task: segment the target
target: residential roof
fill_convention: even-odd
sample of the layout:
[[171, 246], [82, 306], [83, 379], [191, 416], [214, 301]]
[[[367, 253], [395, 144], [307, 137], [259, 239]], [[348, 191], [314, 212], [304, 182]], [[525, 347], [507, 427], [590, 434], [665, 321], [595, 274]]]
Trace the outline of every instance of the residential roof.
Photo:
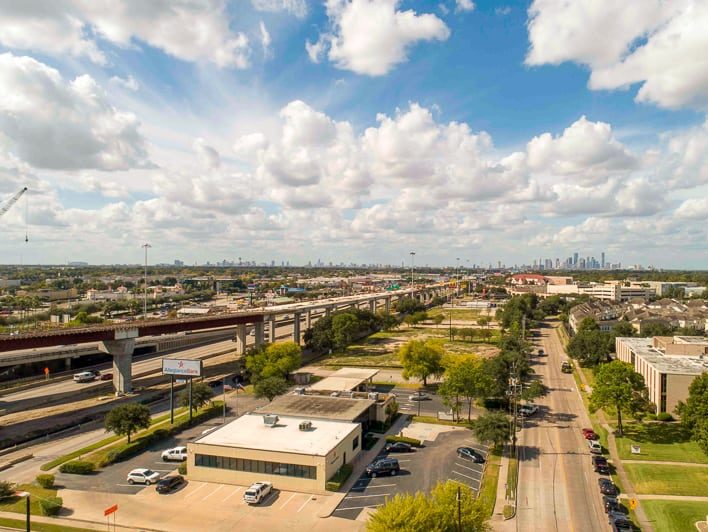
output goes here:
[[[360, 424], [339, 421], [313, 420], [301, 417], [278, 416], [280, 420], [274, 425], [270, 426], [265, 424], [263, 415], [251, 414], [239, 418], [196, 440], [195, 444], [249, 449], [310, 455], [325, 456], [345, 438], [355, 431], [360, 430]], [[312, 421], [312, 430], [301, 431], [299, 426], [302, 421]]]
[[329, 376], [311, 385], [308, 389], [315, 390], [338, 391], [350, 391], [355, 389], [360, 385], [378, 374], [379, 370], [375, 369], [357, 368], [342, 368]]
[[368, 399], [355, 399], [314, 395], [283, 395], [275, 399], [270, 403], [258, 409], [258, 413], [263, 413], [292, 416], [296, 416], [315, 419], [325, 419], [343, 421], [352, 421], [371, 407], [376, 402]]

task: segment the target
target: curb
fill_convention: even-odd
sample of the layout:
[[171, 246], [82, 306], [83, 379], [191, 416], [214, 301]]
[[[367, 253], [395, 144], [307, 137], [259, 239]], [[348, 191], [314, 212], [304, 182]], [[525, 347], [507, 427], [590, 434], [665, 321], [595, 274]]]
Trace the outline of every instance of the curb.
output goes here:
[[0, 465], [0, 471], [4, 471], [17, 464], [31, 459], [33, 458], [33, 454], [27, 454], [11, 460]]

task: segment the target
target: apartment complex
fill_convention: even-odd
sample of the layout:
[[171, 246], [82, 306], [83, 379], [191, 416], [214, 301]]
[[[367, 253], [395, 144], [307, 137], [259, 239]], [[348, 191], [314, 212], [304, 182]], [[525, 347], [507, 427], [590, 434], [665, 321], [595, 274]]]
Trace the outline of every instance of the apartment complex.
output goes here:
[[671, 337], [636, 338], [617, 337], [615, 346], [618, 359], [631, 364], [637, 372], [643, 376], [649, 392], [649, 398], [656, 406], [656, 413], [665, 412], [673, 413], [679, 401], [687, 400], [689, 387], [695, 377], [708, 371], [708, 337], [675, 336]]

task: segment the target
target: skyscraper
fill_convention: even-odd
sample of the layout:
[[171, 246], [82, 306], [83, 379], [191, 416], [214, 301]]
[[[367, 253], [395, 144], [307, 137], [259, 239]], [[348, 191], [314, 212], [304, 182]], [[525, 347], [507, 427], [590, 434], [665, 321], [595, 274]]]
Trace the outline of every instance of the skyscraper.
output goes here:
[[578, 252], [575, 252], [573, 255], [573, 266], [577, 267], [578, 265], [578, 256], [579, 256]]
[[605, 267], [605, 251], [601, 252], [601, 268], [604, 269]]

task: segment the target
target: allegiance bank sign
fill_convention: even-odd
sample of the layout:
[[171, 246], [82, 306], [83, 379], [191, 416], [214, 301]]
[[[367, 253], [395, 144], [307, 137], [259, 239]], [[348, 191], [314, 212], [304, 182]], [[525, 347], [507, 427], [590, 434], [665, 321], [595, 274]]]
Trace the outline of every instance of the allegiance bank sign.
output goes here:
[[198, 377], [202, 375], [202, 360], [170, 359], [162, 358], [162, 373], [166, 375], [173, 375], [187, 377]]

